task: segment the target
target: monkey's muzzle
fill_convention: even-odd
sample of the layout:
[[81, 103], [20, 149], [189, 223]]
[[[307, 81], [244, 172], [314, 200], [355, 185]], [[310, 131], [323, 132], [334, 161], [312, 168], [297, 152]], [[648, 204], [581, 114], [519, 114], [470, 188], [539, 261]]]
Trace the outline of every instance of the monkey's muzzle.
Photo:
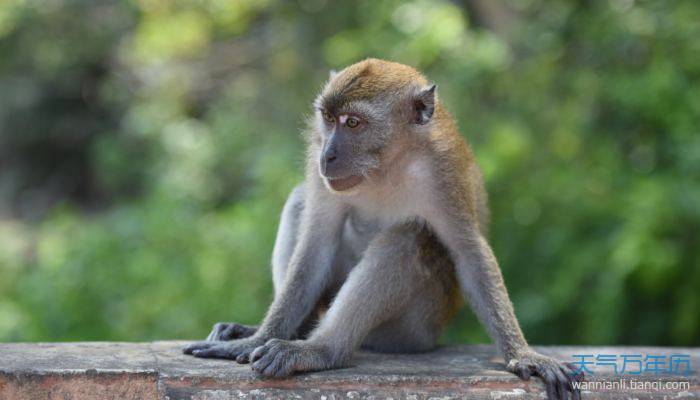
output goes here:
[[363, 178], [358, 175], [353, 175], [343, 178], [326, 178], [328, 185], [335, 191], [339, 192], [348, 190], [356, 186], [362, 182]]

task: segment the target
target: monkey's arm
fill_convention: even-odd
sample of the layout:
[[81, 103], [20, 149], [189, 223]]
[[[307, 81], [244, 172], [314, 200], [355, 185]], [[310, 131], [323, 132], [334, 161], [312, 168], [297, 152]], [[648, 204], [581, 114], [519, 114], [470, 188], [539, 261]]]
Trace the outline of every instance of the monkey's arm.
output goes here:
[[308, 182], [311, 193], [306, 197], [306, 203], [301, 216], [299, 241], [294, 250], [282, 288], [277, 294], [258, 330], [250, 337], [229, 342], [199, 342], [186, 347], [184, 352], [198, 357], [234, 359], [243, 363], [248, 362], [249, 354], [256, 348], [272, 338], [283, 339], [291, 339], [305, 319], [312, 311], [328, 285], [332, 260], [337, 250], [341, 230], [344, 219], [344, 208], [341, 203], [316, 182]]
[[481, 234], [467, 227], [462, 234], [458, 249], [452, 251], [455, 257], [456, 270], [457, 276], [461, 289], [480, 320], [492, 338], [499, 347], [507, 362], [517, 357], [522, 350], [527, 349], [528, 345], [521, 330], [506, 290], [500, 270], [495, 257], [490, 247]]
[[288, 339], [292, 338], [303, 321], [313, 310], [322, 294], [326, 290], [331, 274], [331, 263], [337, 251], [345, 215], [344, 206], [321, 186], [311, 187], [301, 220], [299, 243], [295, 247], [282, 288], [277, 295], [259, 329], [260, 334], [268, 339], [273, 338]]
[[580, 397], [579, 391], [573, 389], [572, 382], [581, 376], [572, 376], [572, 366], [546, 356], [537, 353], [529, 347], [522, 333], [502, 278], [501, 272], [495, 257], [486, 240], [468, 218], [456, 218], [442, 225], [442, 238], [451, 238], [445, 241], [454, 259], [458, 281], [463, 292], [479, 319], [502, 352], [509, 370], [524, 379], [528, 379], [532, 375], [540, 376], [544, 381], [550, 399], [566, 399], [570, 390], [575, 400]]

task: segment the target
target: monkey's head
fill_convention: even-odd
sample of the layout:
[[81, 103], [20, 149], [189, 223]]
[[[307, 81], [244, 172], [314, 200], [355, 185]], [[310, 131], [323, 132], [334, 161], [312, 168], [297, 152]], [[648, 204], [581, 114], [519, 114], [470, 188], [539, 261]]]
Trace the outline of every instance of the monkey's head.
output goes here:
[[337, 73], [333, 73], [315, 103], [316, 112], [313, 142], [318, 146], [319, 171], [329, 189], [335, 192], [349, 192], [386, 167], [388, 153], [397, 149], [398, 144], [424, 131], [431, 120], [435, 109], [435, 85], [431, 85], [415, 68], [396, 63], [374, 59], [368, 59], [352, 65]]

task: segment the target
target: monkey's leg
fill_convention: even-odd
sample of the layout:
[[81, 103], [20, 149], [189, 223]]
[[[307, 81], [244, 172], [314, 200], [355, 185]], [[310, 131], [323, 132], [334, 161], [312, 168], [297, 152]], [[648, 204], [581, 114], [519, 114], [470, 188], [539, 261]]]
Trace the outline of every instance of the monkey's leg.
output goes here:
[[415, 224], [405, 224], [387, 230], [379, 234], [371, 243], [360, 263], [354, 268], [318, 327], [307, 340], [292, 341], [273, 339], [254, 350], [251, 356], [253, 369], [262, 375], [279, 377], [302, 371], [330, 369], [347, 365], [354, 351], [372, 329], [406, 311], [412, 300], [430, 280], [436, 278], [419, 262], [418, 229]]
[[456, 280], [453, 262], [447, 250], [439, 241], [436, 236], [425, 227], [422, 227], [417, 237], [417, 246], [420, 250], [417, 260], [419, 267], [428, 273], [431, 278], [426, 280], [419, 292], [414, 295], [403, 313], [382, 323], [371, 331], [362, 343], [362, 347], [374, 351], [396, 353], [406, 353], [427, 351], [433, 348], [444, 327], [460, 305], [460, 297], [459, 287]]
[[[404, 313], [381, 324], [371, 331], [362, 343], [362, 348], [373, 351], [389, 353], [412, 353], [428, 351], [434, 348], [439, 337], [445, 325], [453, 315], [456, 308], [459, 304], [459, 290], [453, 285], [447, 287], [436, 281], [429, 281], [414, 297]], [[452, 272], [452, 266], [448, 265], [446, 271]]]

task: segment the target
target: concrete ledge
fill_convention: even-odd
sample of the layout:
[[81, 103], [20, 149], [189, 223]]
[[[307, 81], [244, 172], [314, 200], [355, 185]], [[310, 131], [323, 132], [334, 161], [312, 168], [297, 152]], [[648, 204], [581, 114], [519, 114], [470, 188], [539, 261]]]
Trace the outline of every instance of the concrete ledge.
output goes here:
[[[195, 399], [286, 398], [311, 399], [426, 399], [430, 398], [509, 399], [545, 399], [544, 388], [538, 379], [525, 382], [505, 371], [501, 358], [497, 356], [492, 346], [476, 345], [440, 348], [431, 353], [408, 355], [388, 355], [358, 352], [352, 368], [307, 374], [281, 380], [260, 379], [247, 366], [224, 360], [203, 360], [180, 354], [184, 342], [155, 342], [151, 343], [74, 343], [0, 344], [0, 400], [71, 399]], [[639, 381], [689, 382], [690, 388], [682, 390], [592, 390], [583, 392], [583, 399], [605, 398], [643, 399], [687, 399], [700, 398], [700, 348], [685, 348], [537, 347], [541, 352], [573, 362], [573, 354], [653, 354], [657, 355], [688, 354], [693, 371], [689, 376], [644, 374], [623, 377]], [[600, 373], [595, 369], [595, 375], [588, 377], [588, 381], [615, 381], [624, 376]]]

